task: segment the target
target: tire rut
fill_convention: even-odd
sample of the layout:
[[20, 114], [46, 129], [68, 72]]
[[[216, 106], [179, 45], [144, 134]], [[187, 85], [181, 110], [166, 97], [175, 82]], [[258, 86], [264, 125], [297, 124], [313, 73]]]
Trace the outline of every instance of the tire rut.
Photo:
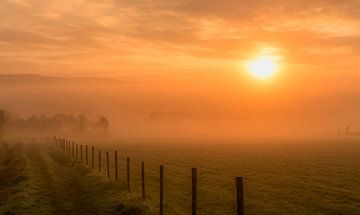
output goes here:
[[94, 201], [91, 195], [87, 195], [86, 191], [82, 187], [78, 177], [81, 176], [69, 163], [60, 163], [59, 161], [49, 157], [48, 153], [41, 149], [31, 147], [29, 150], [29, 157], [40, 171], [42, 181], [46, 188], [49, 198], [53, 214], [99, 214], [96, 208], [92, 207]]

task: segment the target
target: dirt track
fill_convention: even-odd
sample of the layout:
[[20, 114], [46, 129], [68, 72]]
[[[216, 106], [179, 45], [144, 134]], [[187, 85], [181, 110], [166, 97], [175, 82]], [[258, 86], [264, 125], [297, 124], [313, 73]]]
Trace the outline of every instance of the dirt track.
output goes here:
[[32, 161], [36, 169], [40, 170], [41, 182], [46, 189], [47, 195], [49, 198], [53, 215], [54, 214], [98, 214], [99, 212], [93, 206], [95, 202], [92, 195], [88, 194], [86, 189], [83, 189], [78, 178], [84, 177], [84, 172], [77, 172], [71, 164], [64, 159], [62, 162], [59, 158], [55, 160], [49, 157], [49, 154], [38, 148], [29, 148], [27, 155], [30, 161]]
[[0, 194], [0, 214], [77, 214], [116, 214], [131, 215], [142, 214], [140, 210], [132, 208], [128, 208], [121, 204], [111, 197], [111, 193], [116, 189], [121, 189], [118, 185], [102, 179], [101, 177], [89, 177], [90, 170], [67, 157], [59, 150], [49, 149], [43, 146], [36, 146], [21, 144], [13, 144], [11, 145], [0, 143], [0, 186], [1, 190]]

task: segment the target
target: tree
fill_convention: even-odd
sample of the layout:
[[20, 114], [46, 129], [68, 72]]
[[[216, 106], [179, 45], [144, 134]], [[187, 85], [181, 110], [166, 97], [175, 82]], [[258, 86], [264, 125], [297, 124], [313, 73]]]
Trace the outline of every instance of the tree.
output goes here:
[[79, 114], [78, 117], [78, 131], [80, 134], [84, 134], [87, 130], [89, 125], [88, 120], [86, 116], [82, 114]]
[[96, 124], [96, 129], [100, 130], [101, 134], [101, 135], [106, 136], [108, 132], [109, 128], [109, 123], [108, 119], [104, 116], [100, 117], [100, 118]]

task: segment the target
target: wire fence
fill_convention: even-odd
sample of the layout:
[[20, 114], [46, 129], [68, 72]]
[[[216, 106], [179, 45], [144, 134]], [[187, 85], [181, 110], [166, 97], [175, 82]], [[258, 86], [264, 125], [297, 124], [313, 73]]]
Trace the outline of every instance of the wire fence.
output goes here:
[[[91, 169], [100, 173], [104, 172], [102, 163], [103, 159], [102, 155], [104, 154], [106, 159], [106, 175], [108, 179], [118, 181], [119, 179], [119, 168], [118, 151], [116, 150], [112, 151], [96, 149], [94, 145], [84, 145], [68, 139], [60, 137], [32, 137], [32, 144], [42, 144], [60, 151], [64, 153], [68, 157]], [[244, 178], [238, 175], [235, 179], [235, 187], [236, 192], [234, 195], [234, 201], [236, 201], [236, 208], [235, 210], [237, 215], [245, 215], [244, 194]], [[191, 182], [191, 215], [197, 215], [198, 211], [198, 173], [197, 168], [191, 168], [191, 178], [189, 179]], [[164, 215], [164, 202], [165, 198], [164, 185], [166, 182], [163, 177], [166, 173], [164, 165], [160, 165], [158, 174], [159, 206], [159, 214]], [[141, 199], [145, 201], [147, 199], [146, 190], [147, 190], [146, 181], [147, 176], [145, 162], [141, 161], [140, 177], [141, 181]], [[131, 162], [130, 157], [126, 157], [126, 183], [128, 192], [136, 192], [136, 190], [131, 188], [132, 183], [130, 171], [131, 169]], [[110, 167], [112, 161], [114, 165], [112, 170]], [[96, 159], [98, 165], [96, 169]], [[95, 157], [97, 154], [97, 160]]]

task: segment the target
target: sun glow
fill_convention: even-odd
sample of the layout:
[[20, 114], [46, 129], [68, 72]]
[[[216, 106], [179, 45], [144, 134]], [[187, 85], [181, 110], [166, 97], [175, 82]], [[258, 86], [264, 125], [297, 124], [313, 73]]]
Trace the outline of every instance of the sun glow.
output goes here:
[[273, 56], [261, 56], [257, 58], [252, 60], [247, 64], [247, 68], [250, 73], [255, 77], [261, 79], [267, 79], [271, 77], [277, 72], [278, 68], [278, 64], [277, 59]]

